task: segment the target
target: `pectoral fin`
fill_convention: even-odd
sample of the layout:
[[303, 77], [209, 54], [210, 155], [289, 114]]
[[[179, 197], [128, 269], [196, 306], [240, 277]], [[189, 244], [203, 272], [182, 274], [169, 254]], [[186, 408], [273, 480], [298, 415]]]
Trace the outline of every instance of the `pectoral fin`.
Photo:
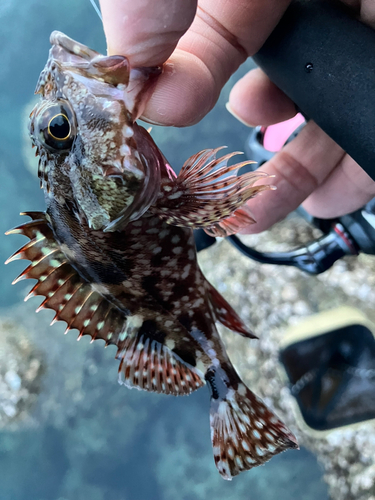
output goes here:
[[[264, 190], [273, 189], [270, 185], [253, 186], [255, 182], [262, 178], [266, 178], [267, 174], [256, 171], [237, 176], [236, 172], [242, 167], [253, 162], [247, 161], [228, 166], [228, 160], [238, 153], [232, 153], [216, 159], [217, 152], [222, 148], [216, 149], [204, 150], [188, 159], [182, 168], [177, 178], [165, 180], [162, 184], [162, 190], [165, 196], [161, 198], [156, 207], [161, 218], [172, 225], [195, 228], [202, 228], [209, 234], [215, 236], [227, 236], [235, 233], [244, 227], [255, 222], [245, 204], [248, 200]], [[231, 172], [234, 172], [230, 176], [222, 177]]]

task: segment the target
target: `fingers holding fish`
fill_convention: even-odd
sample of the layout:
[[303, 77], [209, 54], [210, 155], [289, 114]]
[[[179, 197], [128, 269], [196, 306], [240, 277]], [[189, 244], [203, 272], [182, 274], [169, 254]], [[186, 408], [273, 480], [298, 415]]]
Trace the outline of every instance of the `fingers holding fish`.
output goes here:
[[[183, 34], [191, 22], [195, 7], [193, 2], [183, 2], [184, 8], [177, 11], [174, 3], [168, 0], [138, 3], [114, 0], [102, 0], [103, 19], [110, 53], [127, 54], [132, 64], [146, 66], [164, 63], [173, 51], [165, 67], [165, 73], [159, 80], [154, 93], [145, 110], [144, 117], [150, 122], [164, 125], [185, 126], [198, 122], [215, 104], [222, 88], [228, 79], [245, 59], [257, 51], [276, 25], [290, 2], [286, 0], [281, 1], [239, 0], [232, 2], [205, 0], [199, 2], [194, 20], [187, 32]], [[173, 52], [179, 38], [177, 49]], [[170, 17], [165, 21], [168, 12]]]
[[375, 195], [375, 184], [362, 168], [314, 123], [310, 121], [293, 141], [288, 144], [269, 161], [261, 166], [261, 171], [273, 176], [272, 183], [277, 189], [271, 193], [265, 191], [254, 203], [251, 199], [248, 204], [257, 223], [249, 225], [241, 232], [245, 234], [259, 233], [268, 229], [274, 224], [283, 219], [292, 211], [302, 204], [311, 215], [324, 218], [332, 218], [354, 211], [372, 199]]
[[271, 193], [266, 192], [254, 203], [250, 200], [248, 204], [257, 223], [248, 226], [242, 233], [247, 234], [259, 233], [267, 229], [277, 222], [285, 218], [287, 214], [294, 210], [312, 193], [322, 184], [330, 173], [341, 161], [344, 155], [344, 151], [313, 122], [309, 122], [295, 139], [287, 145], [269, 161], [262, 165], [262, 171], [274, 176], [272, 183], [278, 189]]

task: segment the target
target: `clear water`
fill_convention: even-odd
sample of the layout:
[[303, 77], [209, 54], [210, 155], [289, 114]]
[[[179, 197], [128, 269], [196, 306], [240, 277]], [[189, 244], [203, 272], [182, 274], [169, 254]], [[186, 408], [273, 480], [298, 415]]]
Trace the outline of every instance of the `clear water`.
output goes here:
[[[222, 481], [213, 464], [208, 422], [208, 394], [204, 389], [187, 398], [174, 398], [127, 390], [117, 385], [117, 363], [113, 361], [114, 352], [99, 345], [89, 346], [87, 338], [77, 345], [73, 334], [63, 337], [59, 326], [48, 329], [49, 313], [41, 313], [37, 318], [39, 329], [31, 328], [30, 339], [44, 354], [46, 366], [40, 397], [32, 412], [34, 425], [18, 425], [16, 429], [0, 429], [0, 500], [187, 500], [206, 499], [323, 500], [328, 496], [315, 457], [306, 451], [283, 453], [265, 466], [243, 474], [230, 483]], [[37, 178], [27, 169], [23, 150], [25, 119], [39, 73], [44, 66], [49, 48], [49, 34], [55, 28], [98, 50], [105, 51], [104, 37], [100, 23], [88, 0], [68, 0], [61, 2], [46, 0], [29, 0], [25, 2], [5, 0], [0, 5], [0, 40], [1, 54], [0, 77], [0, 166], [1, 178], [0, 201], [1, 206], [0, 233], [20, 222], [19, 212], [25, 210], [42, 210], [44, 203]], [[204, 148], [226, 145], [232, 150], [241, 150], [248, 130], [228, 115], [224, 107], [230, 86], [223, 91], [219, 104], [199, 125], [185, 129], [156, 129], [154, 137], [172, 165], [179, 167], [190, 155]], [[21, 304], [21, 287], [11, 287], [10, 283], [23, 264], [1, 267], [0, 294], [0, 315], [9, 315], [10, 308]], [[16, 237], [10, 238], [0, 237], [0, 262], [17, 248]], [[249, 62], [234, 78], [239, 78], [250, 66]], [[23, 306], [26, 314], [37, 306], [35, 301], [33, 307]]]

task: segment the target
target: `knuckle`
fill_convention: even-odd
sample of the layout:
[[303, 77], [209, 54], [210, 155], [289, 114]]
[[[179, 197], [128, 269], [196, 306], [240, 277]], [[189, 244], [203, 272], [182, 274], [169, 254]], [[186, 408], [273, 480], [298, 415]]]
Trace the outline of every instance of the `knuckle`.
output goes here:
[[275, 169], [277, 184], [280, 184], [280, 180], [286, 182], [291, 187], [303, 195], [307, 196], [319, 186], [319, 182], [309, 170], [299, 161], [292, 155], [285, 151], [281, 151], [270, 161], [274, 169]]

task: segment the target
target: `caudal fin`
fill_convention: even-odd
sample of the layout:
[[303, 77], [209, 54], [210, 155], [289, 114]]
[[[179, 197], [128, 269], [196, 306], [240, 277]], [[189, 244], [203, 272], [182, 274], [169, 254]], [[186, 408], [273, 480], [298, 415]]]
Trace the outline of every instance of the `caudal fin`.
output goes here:
[[241, 472], [263, 464], [277, 454], [290, 448], [298, 448], [298, 444], [294, 435], [264, 403], [244, 385], [240, 383], [237, 390], [229, 389], [225, 398], [211, 399], [210, 419], [211, 429], [211, 437], [216, 468], [224, 479], [230, 480]]

